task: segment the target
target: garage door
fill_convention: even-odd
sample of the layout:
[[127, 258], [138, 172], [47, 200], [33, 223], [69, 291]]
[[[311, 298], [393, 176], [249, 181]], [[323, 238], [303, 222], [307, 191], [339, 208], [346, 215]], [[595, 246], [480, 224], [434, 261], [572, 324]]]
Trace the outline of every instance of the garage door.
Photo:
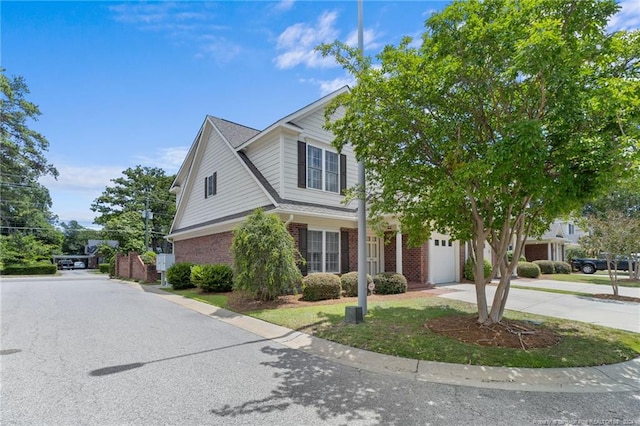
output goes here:
[[435, 284], [453, 282], [457, 281], [456, 266], [456, 260], [458, 248], [458, 244], [447, 235], [437, 233], [433, 233], [429, 243], [429, 281]]

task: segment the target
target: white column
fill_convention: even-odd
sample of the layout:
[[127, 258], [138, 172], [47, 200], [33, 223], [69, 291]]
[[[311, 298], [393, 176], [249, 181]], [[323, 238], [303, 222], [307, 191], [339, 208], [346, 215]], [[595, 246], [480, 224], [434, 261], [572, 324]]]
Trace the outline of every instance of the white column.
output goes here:
[[402, 260], [403, 262], [402, 251], [402, 234], [399, 228], [398, 229], [396, 235], [396, 272], [403, 275]]

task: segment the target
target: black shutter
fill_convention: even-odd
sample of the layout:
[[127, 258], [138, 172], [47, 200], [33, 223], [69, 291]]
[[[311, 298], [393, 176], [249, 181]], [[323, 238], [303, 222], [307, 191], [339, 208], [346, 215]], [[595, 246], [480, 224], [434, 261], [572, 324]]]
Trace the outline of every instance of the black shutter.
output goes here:
[[213, 189], [212, 190], [212, 195], [216, 195], [217, 193], [217, 172], [214, 172], [212, 176], [212, 181], [213, 179], [212, 185]]
[[208, 195], [207, 190], [208, 192], [208, 177], [205, 177], [204, 182], [204, 196], [206, 199]]
[[340, 235], [341, 239], [341, 268], [340, 266], [341, 273], [346, 273], [350, 271], [349, 266], [349, 232], [345, 231], [341, 231]]
[[[307, 252], [307, 227], [303, 228], [298, 228], [298, 249], [302, 258], [306, 261], [308, 253]], [[308, 269], [306, 264], [300, 263], [300, 270], [303, 276], [306, 276]]]
[[302, 188], [306, 188], [306, 143], [298, 140], [298, 187]]
[[339, 170], [340, 175], [339, 180], [340, 178], [340, 195], [344, 195], [346, 190], [347, 184], [347, 162], [346, 155], [342, 154], [340, 154], [340, 172]]

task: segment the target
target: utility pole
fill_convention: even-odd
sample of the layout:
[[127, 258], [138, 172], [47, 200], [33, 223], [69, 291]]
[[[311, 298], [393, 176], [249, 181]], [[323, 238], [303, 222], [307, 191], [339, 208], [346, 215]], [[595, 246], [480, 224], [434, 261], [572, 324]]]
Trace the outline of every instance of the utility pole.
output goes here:
[[[367, 295], [368, 291], [367, 278], [367, 270], [366, 251], [367, 247], [366, 234], [366, 193], [365, 164], [362, 157], [358, 162], [358, 187], [359, 193], [357, 203], [358, 243], [358, 282], [357, 286], [358, 302], [358, 306], [347, 306], [345, 309], [345, 322], [356, 324], [362, 322], [367, 312]], [[360, 55], [364, 55], [363, 50], [363, 0], [358, 0], [358, 48]]]
[[[367, 313], [367, 277], [366, 250], [367, 246], [366, 239], [366, 217], [365, 164], [362, 157], [358, 162], [358, 185], [360, 193], [358, 199], [357, 217], [358, 219], [358, 305], [362, 310], [363, 318]], [[358, 48], [360, 55], [364, 55], [363, 46], [363, 0], [358, 0]]]
[[149, 225], [148, 223], [150, 218], [152, 218], [153, 213], [149, 211], [150, 196], [150, 192], [147, 188], [146, 195], [146, 200], [145, 209], [143, 213], [143, 217], [145, 218], [145, 251], [149, 251]]

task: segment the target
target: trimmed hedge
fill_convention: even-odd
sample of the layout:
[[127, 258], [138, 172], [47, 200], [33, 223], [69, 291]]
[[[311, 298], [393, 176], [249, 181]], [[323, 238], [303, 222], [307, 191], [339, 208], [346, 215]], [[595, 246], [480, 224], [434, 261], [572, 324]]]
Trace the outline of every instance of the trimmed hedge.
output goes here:
[[553, 274], [554, 272], [554, 264], [552, 261], [548, 260], [536, 260], [531, 263], [537, 264], [542, 274]]
[[57, 271], [57, 266], [52, 264], [34, 264], [30, 265], [5, 265], [0, 274], [5, 275], [54, 275]]
[[173, 265], [167, 269], [167, 280], [169, 284], [171, 284], [172, 288], [177, 290], [182, 289], [192, 288], [196, 286], [191, 282], [191, 267], [196, 264], [189, 262], [178, 262]]
[[[354, 297], [358, 295], [358, 273], [359, 272], [355, 271], [344, 274], [340, 277], [341, 284], [345, 297]], [[367, 286], [373, 282], [371, 275], [367, 274], [366, 277]]]
[[572, 268], [570, 264], [566, 262], [560, 261], [553, 261], [554, 273], [561, 274], [571, 274], [572, 272]]
[[155, 265], [156, 263], [157, 254], [153, 251], [148, 251], [143, 254], [140, 257], [144, 264], [149, 265]]
[[[475, 272], [474, 274], [475, 261], [470, 258], [469, 257], [465, 263], [464, 274], [465, 278], [470, 281], [475, 281]], [[491, 263], [488, 259], [484, 259], [484, 277], [487, 279], [491, 277], [492, 273], [492, 267]]]
[[108, 263], [103, 263], [99, 264], [99, 272], [102, 273], [109, 273], [110, 271], [110, 264]]
[[375, 294], [394, 294], [405, 293], [407, 290], [407, 281], [404, 275], [393, 272], [380, 273], [373, 277], [373, 281], [375, 285]]
[[529, 262], [518, 262], [517, 273], [518, 277], [531, 278], [538, 278], [541, 272], [540, 268], [537, 264]]
[[233, 272], [231, 266], [224, 264], [209, 264], [205, 265], [194, 265], [191, 269], [191, 273], [190, 277], [191, 283], [199, 288], [204, 292], [227, 292], [232, 290], [233, 284]]
[[309, 301], [315, 301], [331, 299], [340, 299], [342, 291], [340, 279], [337, 275], [329, 273], [313, 273], [304, 277], [302, 281], [302, 291], [303, 295], [302, 300]]

